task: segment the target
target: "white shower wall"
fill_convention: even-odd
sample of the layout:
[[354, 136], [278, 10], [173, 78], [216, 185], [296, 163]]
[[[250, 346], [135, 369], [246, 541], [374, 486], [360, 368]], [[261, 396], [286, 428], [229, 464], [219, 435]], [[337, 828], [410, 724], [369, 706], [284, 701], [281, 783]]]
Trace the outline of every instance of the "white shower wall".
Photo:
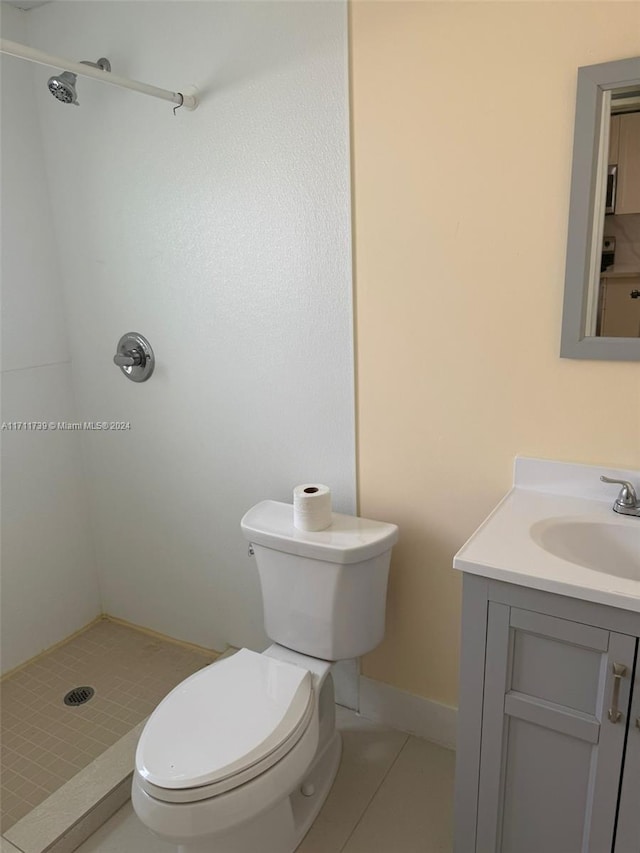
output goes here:
[[[225, 644], [264, 646], [258, 577], [239, 530], [240, 517], [253, 503], [266, 498], [290, 500], [293, 485], [314, 479], [331, 485], [336, 510], [355, 510], [355, 459], [348, 116], [347, 15], [345, 2], [73, 2], [47, 4], [28, 12], [30, 45], [77, 60], [109, 57], [114, 72], [170, 89], [196, 84], [203, 100], [197, 111], [173, 114], [169, 104], [85, 79], [78, 82], [80, 107], [60, 105], [46, 91], [47, 68], [34, 70], [68, 316], [74, 387], [81, 421], [130, 422], [130, 430], [85, 432], [82, 437], [104, 611], [173, 636], [221, 650]], [[157, 355], [156, 373], [145, 385], [129, 382], [111, 362], [119, 336], [131, 330], [147, 335]]]
[[[1, 628], [2, 672], [9, 670], [74, 632], [100, 613], [97, 575], [81, 466], [80, 436], [76, 433], [48, 430], [5, 428], [2, 432], [2, 567]], [[69, 350], [42, 143], [35, 102], [32, 66], [4, 55], [0, 60], [2, 87], [2, 217], [2, 421], [44, 423], [73, 420], [75, 416]], [[1, 23], [2, 37], [25, 41], [27, 13], [3, 3]]]

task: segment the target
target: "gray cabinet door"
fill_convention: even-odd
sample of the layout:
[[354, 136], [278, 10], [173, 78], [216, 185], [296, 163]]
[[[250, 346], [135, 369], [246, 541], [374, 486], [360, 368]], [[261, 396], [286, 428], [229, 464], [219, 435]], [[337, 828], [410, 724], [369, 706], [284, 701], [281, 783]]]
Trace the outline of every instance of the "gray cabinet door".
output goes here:
[[[611, 853], [615, 828], [636, 638], [490, 601], [487, 630], [476, 853]], [[624, 677], [614, 678], [613, 663], [625, 666]], [[609, 720], [608, 715], [617, 708], [622, 712], [616, 723]]]
[[640, 849], [640, 665], [640, 661], [636, 666], [636, 673], [629, 716], [629, 722], [624, 764], [614, 853], [639, 853]]

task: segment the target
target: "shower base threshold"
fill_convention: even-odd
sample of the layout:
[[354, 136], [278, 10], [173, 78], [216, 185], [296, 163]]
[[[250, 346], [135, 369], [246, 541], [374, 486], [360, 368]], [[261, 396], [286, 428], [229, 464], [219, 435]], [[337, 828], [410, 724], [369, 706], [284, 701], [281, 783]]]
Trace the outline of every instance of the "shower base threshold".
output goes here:
[[71, 853], [119, 809], [130, 797], [132, 773], [137, 742], [145, 722], [144, 720], [61, 787], [6, 831], [2, 837], [3, 841], [8, 841], [21, 853]]

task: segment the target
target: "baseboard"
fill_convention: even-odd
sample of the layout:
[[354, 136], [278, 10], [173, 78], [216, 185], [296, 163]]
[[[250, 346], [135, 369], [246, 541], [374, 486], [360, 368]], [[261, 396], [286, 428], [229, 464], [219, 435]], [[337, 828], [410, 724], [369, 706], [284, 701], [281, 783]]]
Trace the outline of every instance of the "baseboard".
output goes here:
[[362, 716], [385, 724], [390, 727], [416, 735], [451, 749], [455, 749], [456, 741], [457, 709], [407, 692], [382, 682], [361, 675], [360, 682], [359, 711]]

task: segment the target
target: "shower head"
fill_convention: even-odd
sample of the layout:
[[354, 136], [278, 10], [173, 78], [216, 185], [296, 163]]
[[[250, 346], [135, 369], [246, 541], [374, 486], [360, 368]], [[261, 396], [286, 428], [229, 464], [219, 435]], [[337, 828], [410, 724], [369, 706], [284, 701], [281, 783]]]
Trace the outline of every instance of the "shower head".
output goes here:
[[77, 75], [70, 72], [64, 72], [57, 76], [52, 76], [48, 81], [48, 88], [52, 95], [60, 101], [64, 103], [71, 103], [78, 105], [76, 89], [76, 85]]
[[[70, 72], [64, 72], [59, 75], [52, 76], [48, 81], [48, 89], [54, 97], [63, 103], [78, 105], [76, 86], [77, 75]], [[81, 64], [89, 65], [105, 71], [111, 72], [111, 66], [109, 60], [105, 58], [101, 58], [95, 63], [81, 60]]]

